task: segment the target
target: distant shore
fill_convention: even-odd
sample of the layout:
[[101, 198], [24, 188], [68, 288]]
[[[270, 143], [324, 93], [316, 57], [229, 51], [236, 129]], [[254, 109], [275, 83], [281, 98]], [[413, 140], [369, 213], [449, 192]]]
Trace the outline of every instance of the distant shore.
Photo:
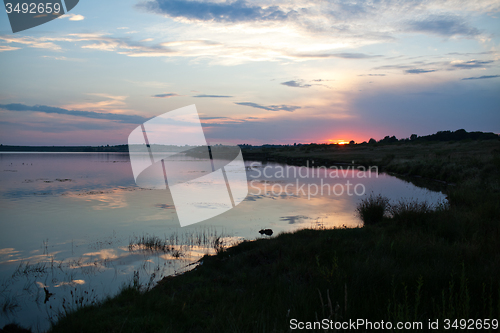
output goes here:
[[0, 145], [0, 152], [124, 152], [128, 153], [128, 145], [104, 146], [24, 146], [4, 145]]

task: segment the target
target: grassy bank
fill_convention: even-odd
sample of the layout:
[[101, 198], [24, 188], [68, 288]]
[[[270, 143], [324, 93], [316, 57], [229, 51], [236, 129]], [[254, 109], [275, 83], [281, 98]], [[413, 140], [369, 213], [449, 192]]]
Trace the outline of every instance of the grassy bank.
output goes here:
[[318, 145], [286, 146], [278, 148], [270, 148], [260, 147], [249, 149], [243, 149], [244, 158], [248, 160], [253, 159], [286, 163], [292, 165], [310, 165], [314, 160], [314, 165], [332, 165], [345, 163], [368, 166], [379, 166], [381, 171], [394, 172], [401, 175], [418, 176], [454, 183], [476, 178], [489, 179], [491, 175], [497, 177], [500, 164], [500, 140], [485, 140], [483, 141], [456, 141], [444, 142], [436, 141], [415, 143], [409, 142], [400, 142], [388, 144], [330, 145]]
[[253, 242], [245, 242], [203, 259], [196, 269], [179, 276], [166, 278], [152, 290], [143, 293], [135, 286], [126, 287], [120, 294], [98, 306], [85, 307], [69, 314], [53, 327], [54, 332], [289, 332], [291, 318], [309, 322], [326, 318], [337, 321], [364, 319], [372, 321], [420, 321], [425, 329], [429, 320], [439, 319], [441, 330], [445, 319], [500, 319], [500, 176], [500, 141], [454, 143], [334, 146], [255, 151], [251, 153], [267, 159], [299, 164], [308, 159], [317, 161], [315, 165], [354, 161], [358, 164], [378, 165], [385, 170], [408, 176], [417, 176], [455, 183], [447, 188], [450, 205], [431, 207], [410, 203], [402, 203], [387, 208], [378, 219], [358, 229], [303, 230]]

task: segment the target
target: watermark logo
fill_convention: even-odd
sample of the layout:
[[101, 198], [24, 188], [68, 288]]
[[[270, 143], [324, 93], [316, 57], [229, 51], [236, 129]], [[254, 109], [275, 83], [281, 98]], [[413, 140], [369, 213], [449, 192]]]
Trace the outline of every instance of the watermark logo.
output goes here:
[[[378, 166], [366, 166], [352, 164], [334, 165], [329, 167], [321, 166], [318, 167], [314, 165], [314, 161], [307, 160], [305, 166], [301, 167], [286, 165], [263, 165], [258, 162], [252, 162], [248, 168], [253, 172], [248, 176], [252, 179], [249, 185], [251, 190], [251, 194], [258, 196], [270, 196], [274, 197], [287, 196], [303, 197], [309, 200], [314, 197], [318, 196], [322, 197], [327, 196], [358, 196], [360, 197], [366, 194], [366, 186], [360, 181], [378, 177]], [[345, 178], [345, 182], [339, 181]]]
[[132, 131], [128, 139], [130, 158], [135, 181], [139, 187], [151, 189], [169, 189], [173, 199], [176, 212], [181, 226], [186, 226], [203, 221], [221, 214], [233, 208], [244, 200], [248, 194], [248, 185], [245, 166], [240, 148], [236, 146], [229, 146], [223, 145], [209, 146], [205, 138], [202, 126], [195, 105], [191, 105], [165, 113], [146, 122]]
[[46, 1], [38, 0], [4, 0], [5, 6], [13, 33], [29, 29], [53, 20], [63, 15], [73, 9], [78, 4], [79, 0], [50, 0]]

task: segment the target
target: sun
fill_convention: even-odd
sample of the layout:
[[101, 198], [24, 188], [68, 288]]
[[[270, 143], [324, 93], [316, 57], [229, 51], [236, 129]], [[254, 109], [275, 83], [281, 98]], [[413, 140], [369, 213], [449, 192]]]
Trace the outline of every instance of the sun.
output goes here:
[[349, 144], [349, 142], [347, 141], [341, 140], [337, 140], [329, 139], [331, 140], [327, 140], [331, 143], [341, 145]]

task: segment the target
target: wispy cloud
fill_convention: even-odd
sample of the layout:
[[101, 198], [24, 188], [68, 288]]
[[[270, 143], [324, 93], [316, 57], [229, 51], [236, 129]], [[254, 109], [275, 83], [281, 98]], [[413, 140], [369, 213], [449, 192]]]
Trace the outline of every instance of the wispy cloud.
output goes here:
[[[62, 40], [59, 38], [50, 38], [44, 37], [40, 38], [30, 37], [23, 37], [4, 35], [0, 35], [0, 41], [9, 44], [13, 43], [18, 44], [25, 45], [32, 48], [49, 49], [55, 51], [61, 50], [61, 47], [58, 45], [53, 43], [53, 41]], [[12, 48], [14, 47], [7, 46], [8, 50], [15, 50], [20, 48], [18, 47]]]
[[15, 47], [11, 46], [0, 45], [0, 52], [9, 51], [11, 51], [20, 49], [19, 47]]
[[218, 116], [210, 117], [204, 116], [200, 116], [200, 118], [202, 122], [205, 126], [205, 128], [214, 127], [224, 127], [234, 125], [238, 125], [249, 122], [256, 122], [253, 120], [260, 120], [260, 118], [248, 117], [242, 119], [227, 117]]
[[457, 35], [461, 35], [471, 37], [479, 35], [480, 31], [477, 29], [468, 25], [463, 18], [457, 16], [445, 15], [434, 15], [422, 20], [408, 22], [408, 30], [410, 31], [428, 33], [434, 34], [447, 37], [451, 37]]
[[404, 70], [405, 73], [412, 74], [419, 74], [433, 72], [438, 70], [443, 71], [464, 70], [468, 69], [485, 68], [491, 67], [495, 62], [495, 60], [455, 60], [451, 61], [442, 59], [442, 60], [428, 62], [424, 61], [413, 61], [406, 63], [397, 64], [391, 65], [384, 65], [373, 68], [373, 69], [378, 70], [390, 70], [388, 69]]
[[203, 120], [216, 120], [229, 119], [231, 118], [219, 116], [208, 117], [210, 116], [200, 116], [200, 119]]
[[67, 61], [82, 62], [86, 61], [85, 59], [73, 58], [68, 58], [64, 56], [50, 56], [44, 55], [46, 56], [42, 56], [42, 58], [52, 59], [56, 60]]
[[471, 77], [461, 79], [463, 80], [472, 80], [485, 79], [489, 79], [496, 78], [500, 77], [500, 75], [485, 75], [487, 76]]
[[150, 119], [141, 116], [135, 115], [118, 114], [110, 113], [103, 113], [88, 111], [69, 110], [61, 108], [42, 105], [29, 106], [24, 104], [0, 104], [0, 108], [6, 110], [11, 111], [15, 111], [24, 112], [22, 111], [41, 112], [51, 114], [57, 114], [70, 115], [79, 117], [110, 120], [125, 123], [139, 124], [144, 122]]
[[246, 106], [262, 109], [269, 111], [285, 111], [292, 112], [296, 110], [301, 108], [300, 106], [284, 105], [270, 105], [266, 106], [251, 102], [238, 102], [234, 104]]
[[[288, 23], [287, 29], [291, 25], [303, 31], [323, 34], [334, 33], [342, 37], [348, 36], [360, 39], [366, 38], [373, 39], [389, 39], [391, 31], [400, 30], [401, 22], [406, 22], [404, 31], [411, 32], [415, 31], [446, 36], [460, 35], [475, 36], [480, 33], [477, 29], [469, 26], [464, 18], [459, 15], [465, 10], [485, 13], [498, 11], [500, 6], [496, 0], [488, 0], [472, 2], [436, 1], [415, 1], [396, 0], [361, 2], [351, 2], [335, 0], [330, 1], [276, 0], [271, 1], [267, 0], [208, 1], [194, 0], [151, 0], [139, 3], [136, 7], [152, 13], [163, 15], [182, 22], [211, 22], [234, 25], [248, 23], [264, 25]], [[415, 17], [426, 17], [416, 21]]]
[[308, 58], [312, 59], [323, 58], [332, 58], [353, 59], [361, 59], [374, 58], [383, 57], [380, 55], [371, 55], [363, 53], [292, 53], [294, 54], [289, 54], [290, 56], [298, 58]]
[[164, 93], [162, 94], [153, 95], [152, 97], [157, 98], [168, 98], [182, 96], [176, 93]]
[[461, 69], [486, 68], [494, 62], [495, 61], [491, 60], [482, 61], [478, 60], [471, 60], [469, 61], [457, 61], [450, 63], [451, 67]]
[[69, 36], [73, 37], [76, 41], [95, 42], [91, 44], [83, 45], [82, 48], [89, 49], [94, 49], [104, 51], [115, 51], [119, 53], [133, 57], [153, 57], [164, 56], [175, 52], [174, 50], [160, 45], [148, 46], [140, 42], [134, 42], [127, 38], [120, 38], [108, 37], [102, 34], [90, 34], [83, 33], [79, 34], [70, 34]]
[[486, 55], [490, 55], [498, 53], [494, 51], [484, 51], [482, 52], [450, 52], [446, 54], [448, 55], [452, 55], [465, 56], [469, 56]]
[[70, 109], [82, 110], [93, 111], [100, 113], [106, 112], [117, 113], [117, 111], [124, 112], [126, 107], [126, 100], [128, 96], [113, 95], [104, 93], [89, 93], [86, 95], [93, 96], [97, 96], [91, 99], [98, 99], [95, 101], [87, 101], [88, 99], [84, 102], [79, 102], [68, 104], [63, 105], [62, 107], [69, 110]]
[[201, 95], [196, 95], [192, 97], [201, 98], [230, 98], [234, 96], [222, 95], [213, 95], [203, 94], [199, 94]]
[[434, 72], [437, 70], [431, 69], [408, 69], [410, 70], [405, 70], [405, 73], [410, 74], [420, 74]]
[[244, 0], [219, 2], [182, 0], [154, 0], [139, 4], [136, 6], [158, 14], [162, 14], [174, 18], [182, 18], [190, 20], [205, 21], [228, 22], [232, 23], [254, 21], [282, 21], [295, 14], [295, 11], [286, 12], [278, 6], [271, 6], [263, 7], [249, 3]]
[[292, 80], [284, 82], [281, 83], [281, 85], [283, 85], [291, 87], [303, 88], [307, 88], [311, 87], [311, 84], [307, 84], [300, 81]]

